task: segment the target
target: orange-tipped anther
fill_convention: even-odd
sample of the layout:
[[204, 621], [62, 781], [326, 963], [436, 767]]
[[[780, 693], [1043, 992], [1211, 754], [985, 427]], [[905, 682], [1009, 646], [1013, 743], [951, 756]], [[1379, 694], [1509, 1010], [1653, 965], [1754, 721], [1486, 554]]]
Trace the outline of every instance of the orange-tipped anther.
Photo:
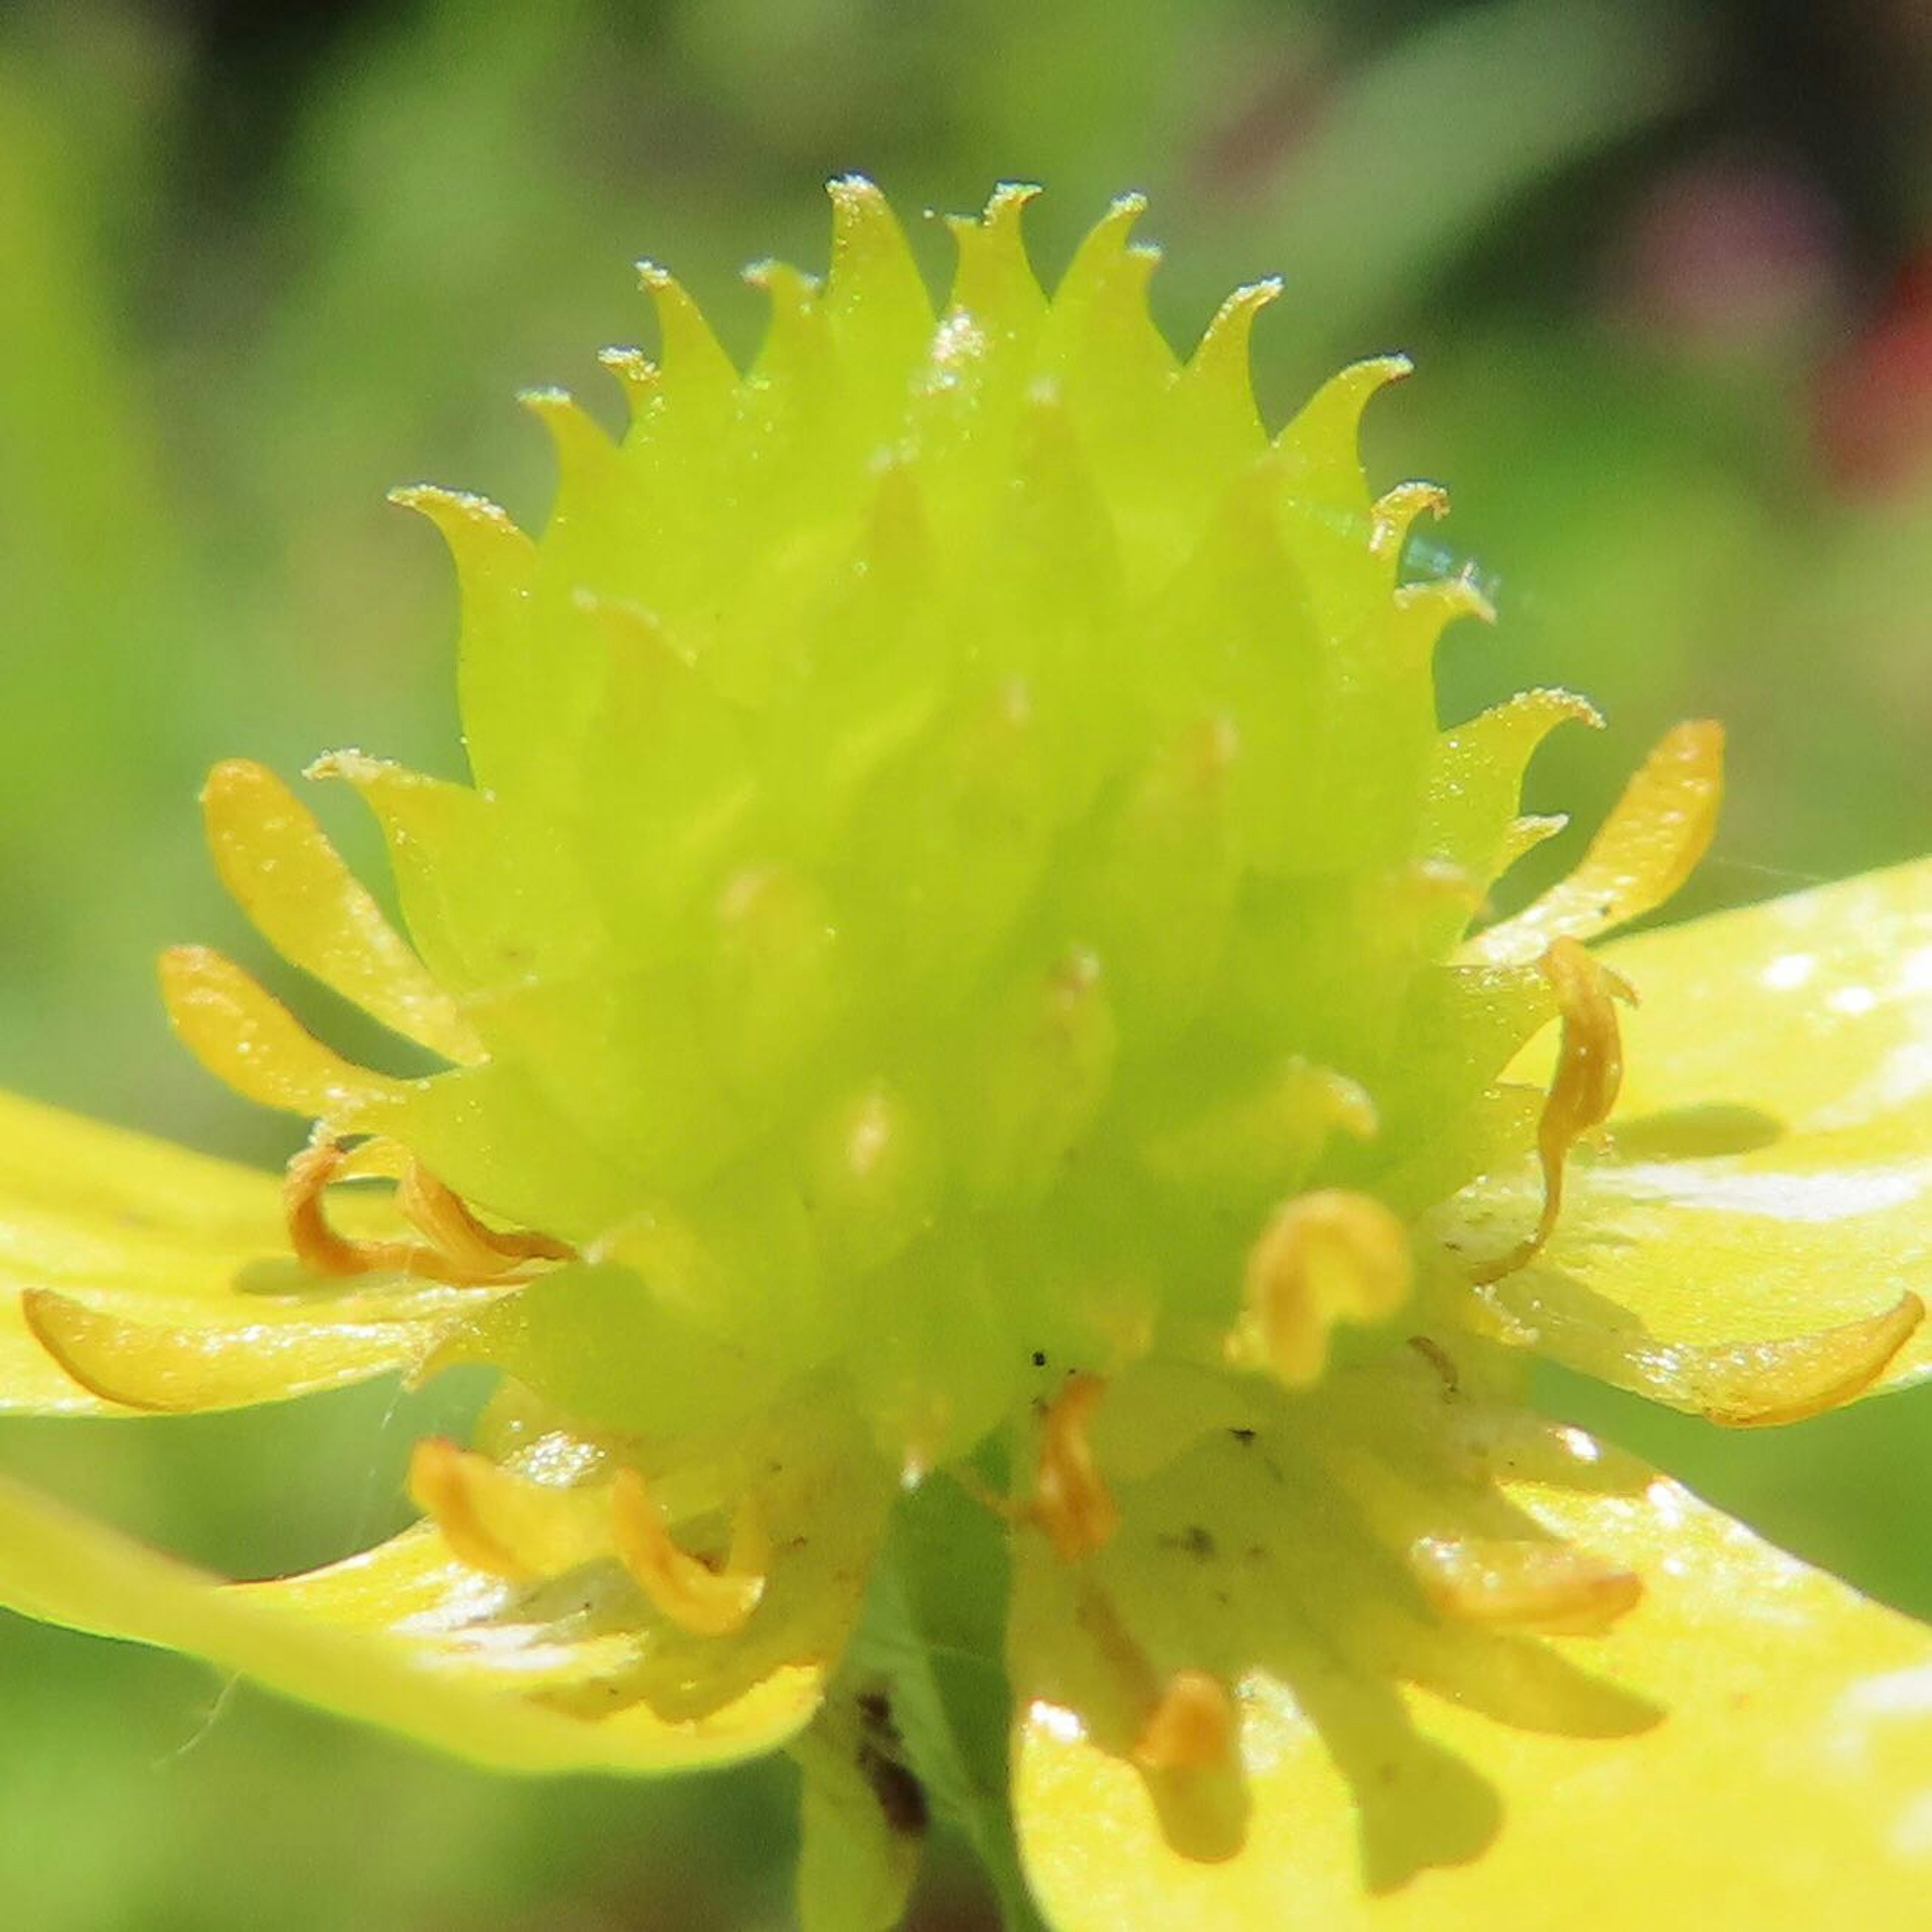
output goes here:
[[1088, 1434], [1093, 1413], [1107, 1385], [1103, 1378], [1085, 1372], [1071, 1377], [1046, 1409], [1030, 1516], [1044, 1530], [1060, 1560], [1069, 1562], [1102, 1548], [1112, 1540], [1119, 1526], [1118, 1508], [1099, 1471]]
[[1224, 1684], [1210, 1673], [1191, 1668], [1178, 1671], [1168, 1680], [1152, 1714], [1132, 1748], [1134, 1761], [1144, 1769], [1156, 1772], [1206, 1770], [1228, 1763], [1233, 1754], [1237, 1722], [1233, 1703]]
[[1538, 965], [1555, 991], [1562, 1020], [1557, 1064], [1538, 1122], [1538, 1150], [1544, 1185], [1544, 1202], [1536, 1227], [1527, 1238], [1471, 1277], [1478, 1285], [1492, 1284], [1526, 1265], [1540, 1251], [1553, 1232], [1561, 1212], [1567, 1156], [1577, 1140], [1606, 1120], [1620, 1091], [1623, 1069], [1622, 1040], [1614, 1003], [1637, 1004], [1636, 992], [1625, 980], [1593, 958], [1578, 940], [1563, 937], [1552, 941]]
[[674, 1540], [644, 1478], [634, 1468], [621, 1470], [610, 1486], [613, 1538], [620, 1557], [645, 1595], [666, 1618], [694, 1636], [728, 1636], [744, 1627], [762, 1598], [766, 1580], [761, 1569], [739, 1568], [763, 1550], [763, 1534], [747, 1511], [740, 1514], [730, 1559], [723, 1569], [715, 1569], [681, 1548]]

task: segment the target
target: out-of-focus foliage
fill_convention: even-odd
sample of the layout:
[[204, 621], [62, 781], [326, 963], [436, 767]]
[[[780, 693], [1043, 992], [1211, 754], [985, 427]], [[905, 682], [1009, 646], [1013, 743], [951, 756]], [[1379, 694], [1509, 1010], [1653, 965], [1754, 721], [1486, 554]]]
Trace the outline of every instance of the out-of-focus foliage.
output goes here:
[[[432, 536], [382, 504], [388, 486], [422, 476], [485, 490], [536, 521], [550, 487], [542, 435], [507, 402], [518, 386], [562, 382], [616, 412], [581, 344], [648, 331], [626, 265], [643, 251], [675, 265], [741, 353], [757, 339], [759, 304], [730, 272], [754, 254], [814, 259], [826, 174], [862, 167], [908, 208], [975, 208], [997, 178], [1045, 180], [1032, 230], [1050, 269], [1106, 195], [1144, 188], [1175, 254], [1157, 289], [1164, 321], [1190, 340], [1229, 283], [1281, 269], [1289, 288], [1259, 332], [1260, 387], [1278, 416], [1342, 357], [1400, 346], [1421, 370], [1373, 422], [1376, 476], [1434, 473], [1454, 486], [1456, 513], [1430, 539], [1475, 561], [1504, 622], [1454, 644], [1445, 684], [1456, 711], [1533, 681], [1587, 688], [1635, 740], [1693, 711], [1732, 724], [1733, 802], [1698, 903], [1736, 899], [1922, 851], [1932, 823], [1932, 277], [1893, 278], [1932, 238], [1932, 32], [1903, 4], [1759, 9], [1717, 0], [1077, 0], [1054, 8], [1016, 0], [586, 0], [313, 10], [272, 29], [240, 10], [30, 0], [0, 25], [0, 1083], [271, 1162], [289, 1149], [172, 1048], [151, 990], [153, 953], [186, 934], [212, 938], [276, 980], [202, 861], [193, 794], [208, 765], [238, 751], [292, 771], [319, 744], [351, 743], [448, 770], [450, 588]], [[500, 1784], [209, 1682], [188, 1666], [9, 1622], [0, 1633], [0, 1892], [20, 1923], [48, 1926], [584, 1928], [783, 1923], [784, 1795], [768, 1773], [668, 1791]], [[368, 1465], [383, 1393], [330, 1397], [270, 1418], [9, 1427], [0, 1459], [193, 1556], [264, 1571], [316, 1560], [389, 1526], [410, 1426], [392, 1417], [392, 1462]], [[1922, 1615], [1932, 1611], [1924, 1404], [1871, 1405], [1749, 1446], [1678, 1418], [1618, 1413], [1613, 1430], [1788, 1544]], [[1550, 754], [1550, 794], [1602, 802], [1615, 751], [1579, 732]], [[374, 856], [356, 816], [330, 817], [352, 859]], [[293, 1524], [329, 1527], [330, 1547], [295, 1546]]]

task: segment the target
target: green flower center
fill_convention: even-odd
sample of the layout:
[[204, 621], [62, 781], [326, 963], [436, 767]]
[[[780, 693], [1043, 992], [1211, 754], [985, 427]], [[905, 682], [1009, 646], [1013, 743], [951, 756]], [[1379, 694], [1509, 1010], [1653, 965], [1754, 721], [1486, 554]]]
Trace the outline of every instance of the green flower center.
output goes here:
[[[958, 224], [958, 274], [938, 313], [880, 196], [839, 182], [827, 285], [768, 266], [771, 333], [748, 375], [731, 366], [676, 284], [652, 268], [662, 360], [614, 352], [633, 411], [621, 445], [554, 392], [527, 399], [554, 432], [562, 479], [550, 529], [534, 544], [488, 503], [423, 488], [400, 493], [447, 534], [462, 585], [461, 710], [474, 782], [458, 784], [343, 753], [316, 768], [360, 791], [388, 835], [410, 941], [390, 934], [286, 793], [252, 766], [217, 773], [209, 817], [230, 880], [284, 950], [455, 1064], [425, 1079], [394, 1080], [339, 1063], [213, 955], [176, 955], [169, 982], [184, 1035], [244, 1090], [318, 1118], [322, 1137], [291, 1174], [292, 1225], [312, 1267], [420, 1274], [491, 1289], [434, 1358], [488, 1359], [584, 1424], [667, 1435], [720, 1431], [814, 1377], [848, 1384], [880, 1445], [910, 1468], [952, 1458], [1072, 1375], [1112, 1376], [1150, 1354], [1319, 1378], [1338, 1323], [1389, 1341], [1416, 1286], [1406, 1226], [1503, 1151], [1540, 1150], [1549, 1210], [1494, 1267], [1517, 1265], [1550, 1230], [1568, 1147], [1608, 1111], [1618, 1066], [1609, 994], [1563, 914], [1466, 939], [1496, 878], [1547, 825], [1516, 815], [1521, 770], [1544, 733], [1588, 706], [1541, 692], [1446, 734], [1436, 725], [1430, 654], [1445, 623], [1484, 607], [1465, 580], [1406, 585], [1398, 566], [1408, 524], [1443, 500], [1421, 484], [1372, 496], [1355, 452], [1359, 412], [1400, 362], [1346, 370], [1272, 436], [1254, 412], [1246, 344], [1270, 284], [1233, 296], [1184, 364], [1150, 322], [1133, 201], [1115, 206], [1048, 298], [1025, 260], [1017, 190]], [[1660, 898], [1702, 849], [1715, 794], [1715, 734], [1690, 727], [1607, 832], [1585, 933]], [[420, 1237], [351, 1242], [331, 1230], [322, 1189], [386, 1172]], [[1560, 1010], [1566, 1046], [1548, 1103], [1497, 1084], [1522, 1042]]]

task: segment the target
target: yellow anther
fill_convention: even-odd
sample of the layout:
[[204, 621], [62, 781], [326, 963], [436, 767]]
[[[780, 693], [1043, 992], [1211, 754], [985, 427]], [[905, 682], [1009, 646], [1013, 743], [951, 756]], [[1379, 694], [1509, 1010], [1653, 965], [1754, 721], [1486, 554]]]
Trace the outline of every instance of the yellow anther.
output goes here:
[[1471, 1277], [1480, 1286], [1492, 1283], [1523, 1267], [1540, 1252], [1555, 1229], [1562, 1209], [1565, 1164], [1576, 1141], [1604, 1122], [1615, 1104], [1622, 1082], [1623, 1059], [1615, 1001], [1635, 1005], [1638, 997], [1628, 982], [1594, 958], [1577, 940], [1565, 938], [1552, 941], [1538, 964], [1556, 994], [1562, 1021], [1557, 1064], [1539, 1120], [1537, 1139], [1545, 1198], [1538, 1222], [1529, 1237]]
[[1431, 1603], [1441, 1614], [1462, 1621], [1558, 1634], [1589, 1634], [1602, 1631], [1636, 1605], [1643, 1592], [1640, 1577], [1564, 1544], [1528, 1539], [1456, 1537], [1418, 1538], [1406, 1551], [1407, 1565]]
[[325, 1138], [303, 1150], [288, 1165], [283, 1188], [284, 1213], [290, 1245], [297, 1259], [311, 1273], [331, 1279], [378, 1273], [398, 1273], [460, 1286], [492, 1285], [507, 1280], [529, 1261], [574, 1259], [575, 1250], [548, 1236], [522, 1232], [499, 1233], [481, 1224], [455, 1194], [410, 1160], [403, 1166], [397, 1203], [426, 1241], [356, 1239], [341, 1235], [327, 1220], [325, 1192], [332, 1184], [375, 1172], [390, 1164], [365, 1162], [339, 1142]]
[[1523, 964], [1537, 958], [1556, 940], [1592, 938], [1660, 906], [1682, 886], [1703, 856], [1714, 832], [1723, 791], [1724, 731], [1711, 720], [1681, 723], [1666, 734], [1630, 781], [1574, 872], [1521, 912], [1473, 938], [1464, 956], [1486, 964]]
[[1132, 1747], [1132, 1759], [1144, 1769], [1158, 1772], [1210, 1769], [1229, 1762], [1233, 1754], [1236, 1728], [1234, 1707], [1226, 1689], [1219, 1679], [1204, 1671], [1190, 1668], [1176, 1672], [1168, 1681], [1149, 1719]]
[[1069, 1562], [1104, 1547], [1116, 1532], [1119, 1522], [1118, 1509], [1098, 1469], [1090, 1442], [1092, 1414], [1107, 1385], [1102, 1377], [1084, 1373], [1072, 1376], [1046, 1409], [1030, 1516], [1046, 1532], [1060, 1561]]
[[1406, 1230], [1394, 1213], [1371, 1196], [1330, 1189], [1300, 1196], [1277, 1210], [1250, 1252], [1245, 1276], [1243, 1322], [1228, 1342], [1230, 1358], [1267, 1365], [1289, 1387], [1309, 1387], [1320, 1378], [1327, 1364], [1331, 1330], [1337, 1321], [1366, 1324], [1384, 1320], [1404, 1305], [1413, 1280], [1412, 1262]]
[[605, 1501], [598, 1490], [588, 1486], [540, 1481], [442, 1438], [419, 1440], [412, 1452], [407, 1485], [412, 1500], [431, 1519], [458, 1561], [512, 1581], [550, 1576], [610, 1552], [611, 1542]]
[[744, 1628], [762, 1598], [766, 1581], [762, 1567], [764, 1536], [749, 1510], [740, 1511], [731, 1555], [723, 1568], [715, 1568], [681, 1548], [671, 1538], [664, 1519], [642, 1474], [633, 1468], [620, 1470], [610, 1487], [612, 1536], [621, 1562], [655, 1607], [670, 1622], [694, 1636], [728, 1636]]

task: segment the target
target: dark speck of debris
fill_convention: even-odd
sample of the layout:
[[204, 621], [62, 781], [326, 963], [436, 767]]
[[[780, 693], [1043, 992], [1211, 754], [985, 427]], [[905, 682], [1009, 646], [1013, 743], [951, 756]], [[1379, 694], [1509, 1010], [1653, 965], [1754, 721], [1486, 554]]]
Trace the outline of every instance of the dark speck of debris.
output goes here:
[[874, 1691], [862, 1694], [856, 1700], [862, 1731], [856, 1755], [856, 1766], [871, 1790], [890, 1830], [901, 1838], [916, 1838], [923, 1835], [928, 1822], [928, 1808], [925, 1791], [918, 1778], [902, 1761], [900, 1738], [885, 1694]]
[[1042, 1368], [1046, 1366], [1048, 1358], [1045, 1350], [1034, 1350], [1031, 1355], [1032, 1364], [1036, 1368]]
[[1454, 1359], [1441, 1346], [1424, 1334], [1408, 1337], [1409, 1346], [1430, 1364], [1442, 1381], [1444, 1399], [1454, 1400], [1460, 1393], [1460, 1375]]
[[1244, 1448], [1250, 1447], [1256, 1438], [1256, 1431], [1252, 1428], [1237, 1426], [1229, 1429], [1228, 1433], [1235, 1442]]
[[1216, 1554], [1216, 1546], [1211, 1534], [1203, 1526], [1194, 1525], [1179, 1532], [1162, 1534], [1158, 1539], [1160, 1547], [1175, 1552], [1183, 1552], [1201, 1561], [1208, 1560]]

